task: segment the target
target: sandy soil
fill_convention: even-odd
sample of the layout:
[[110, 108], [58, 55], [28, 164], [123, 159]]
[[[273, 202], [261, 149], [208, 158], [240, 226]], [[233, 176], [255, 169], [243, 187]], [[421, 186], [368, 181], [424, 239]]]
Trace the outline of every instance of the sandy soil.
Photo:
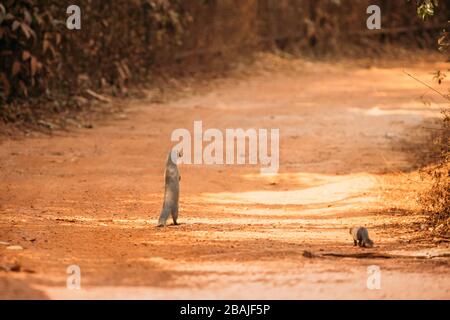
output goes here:
[[[307, 299], [311, 298], [362, 299], [450, 298], [450, 249], [447, 243], [436, 243], [418, 239], [424, 217], [417, 213], [415, 192], [421, 185], [407, 142], [413, 140], [424, 123], [439, 115], [440, 101], [421, 85], [404, 74], [403, 69], [427, 81], [436, 65], [391, 63], [383, 67], [367, 67], [345, 63], [334, 64], [280, 59], [271, 64], [256, 63], [257, 72], [247, 71], [200, 88], [194, 84], [183, 89], [183, 98], [158, 103], [151, 100], [129, 102], [123, 113], [90, 129], [59, 132], [50, 137], [40, 135], [18, 140], [2, 140], [0, 151], [0, 242], [0, 292], [0, 298], [77, 298], [214, 299]], [[162, 202], [165, 155], [171, 146], [170, 133], [177, 128], [193, 129], [193, 120], [203, 120], [203, 128], [280, 128], [280, 170], [278, 175], [262, 176], [259, 165], [231, 166], [182, 165], [180, 226], [155, 228]], [[366, 225], [376, 245], [373, 249], [354, 247], [347, 230], [354, 225]], [[66, 289], [66, 269], [70, 264], [81, 267], [81, 290]], [[377, 265], [381, 272], [381, 287], [377, 290], [367, 289], [368, 266]], [[8, 245], [20, 245], [23, 250], [9, 250]], [[19, 271], [6, 271], [14, 264], [21, 267]], [[424, 96], [432, 104], [423, 105]]]

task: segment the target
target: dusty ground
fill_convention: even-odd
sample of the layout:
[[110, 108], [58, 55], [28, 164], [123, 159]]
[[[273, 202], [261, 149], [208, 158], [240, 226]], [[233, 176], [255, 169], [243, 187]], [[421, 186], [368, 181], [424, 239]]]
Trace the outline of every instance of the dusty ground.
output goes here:
[[[216, 81], [206, 88], [186, 87], [182, 99], [160, 103], [149, 101], [130, 102], [122, 114], [93, 128], [16, 140], [2, 140], [0, 151], [0, 242], [0, 265], [6, 270], [15, 264], [19, 271], [0, 271], [0, 298], [188, 298], [287, 299], [322, 298], [353, 299], [392, 298], [450, 298], [450, 249], [447, 244], [418, 240], [424, 217], [419, 215], [414, 200], [416, 189], [421, 187], [406, 141], [413, 140], [422, 124], [439, 115], [440, 101], [419, 84], [404, 74], [403, 69], [427, 81], [436, 65], [413, 63], [390, 63], [383, 67], [366, 67], [343, 63], [339, 64], [278, 60], [269, 66], [263, 61], [256, 72], [237, 73], [235, 77]], [[203, 120], [203, 128], [280, 128], [280, 170], [277, 176], [261, 176], [258, 166], [182, 166], [180, 224], [162, 229], [155, 226], [162, 202], [165, 154], [171, 146], [170, 133], [177, 128], [193, 129], [193, 120]], [[347, 230], [352, 225], [366, 225], [376, 245], [373, 249], [354, 248]], [[66, 285], [66, 267], [74, 264], [81, 268], [81, 290], [67, 290]], [[369, 290], [366, 284], [369, 265], [380, 266], [381, 289]], [[21, 245], [24, 250], [9, 250], [8, 245]], [[432, 105], [423, 105], [424, 93]]]

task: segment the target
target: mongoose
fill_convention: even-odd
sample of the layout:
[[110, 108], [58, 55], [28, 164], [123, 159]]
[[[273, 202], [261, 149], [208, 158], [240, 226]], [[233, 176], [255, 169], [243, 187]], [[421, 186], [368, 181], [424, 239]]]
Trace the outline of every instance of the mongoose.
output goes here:
[[159, 218], [158, 225], [160, 227], [166, 226], [166, 222], [170, 214], [172, 217], [174, 225], [177, 225], [178, 212], [179, 204], [179, 182], [181, 179], [177, 166], [178, 158], [182, 156], [182, 151], [171, 150], [168, 155], [166, 163], [165, 174], [165, 186], [164, 201], [162, 210]]
[[368, 231], [366, 228], [362, 227], [353, 227], [355, 228], [350, 228], [349, 233], [353, 236], [354, 246], [359, 245], [357, 246], [364, 247], [373, 247], [373, 242], [369, 237]]

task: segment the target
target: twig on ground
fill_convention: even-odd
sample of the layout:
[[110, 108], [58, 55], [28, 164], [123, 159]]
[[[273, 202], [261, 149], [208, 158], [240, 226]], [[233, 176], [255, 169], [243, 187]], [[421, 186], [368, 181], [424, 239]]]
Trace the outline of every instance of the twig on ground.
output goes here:
[[404, 70], [403, 71], [404, 73], [413, 79], [427, 87], [433, 91], [438, 94], [445, 99], [445, 100], [450, 101], [450, 97], [449, 96], [442, 93], [426, 83], [410, 74]]

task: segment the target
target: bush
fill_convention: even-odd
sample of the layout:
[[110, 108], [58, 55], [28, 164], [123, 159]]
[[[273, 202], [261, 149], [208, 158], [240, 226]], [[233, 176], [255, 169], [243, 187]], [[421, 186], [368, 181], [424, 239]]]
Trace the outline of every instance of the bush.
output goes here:
[[[447, 108], [442, 111], [443, 115], [442, 127], [436, 139], [435, 143], [438, 149], [437, 160], [437, 164], [426, 170], [426, 174], [431, 180], [431, 187], [420, 195], [419, 201], [424, 211], [429, 214], [429, 220], [433, 228], [433, 232], [438, 235], [450, 238], [450, 142], [450, 108]], [[439, 4], [438, 0], [417, 0], [417, 13], [422, 19], [426, 19], [435, 14]], [[439, 50], [443, 53], [446, 58], [450, 61], [450, 39], [449, 32], [444, 29], [441, 34], [437, 42]], [[439, 70], [435, 74], [435, 79], [441, 85], [446, 77], [446, 72]], [[447, 93], [442, 96], [450, 102], [450, 88]], [[450, 20], [447, 25], [450, 26]]]
[[[287, 51], [293, 47], [304, 51], [311, 50], [317, 53], [331, 53], [353, 44], [362, 46], [365, 52], [368, 47], [366, 41], [387, 42], [399, 39], [424, 45], [434, 30], [412, 28], [405, 31], [382, 34], [367, 34], [365, 26], [366, 8], [374, 1], [274, 0], [127, 0], [104, 1], [78, 0], [77, 5], [81, 8], [82, 24], [80, 31], [68, 30], [65, 25], [67, 7], [73, 3], [67, 0], [4, 0], [0, 5], [0, 118], [7, 122], [20, 120], [21, 104], [29, 104], [37, 97], [53, 100], [70, 108], [80, 108], [79, 102], [90, 97], [86, 93], [87, 89], [119, 95], [127, 92], [128, 86], [141, 80], [158, 68], [174, 65], [181, 70], [190, 64], [207, 65], [209, 60], [218, 56], [226, 60], [232, 59], [232, 53], [276, 46]], [[420, 22], [413, 13], [415, 8], [413, 3], [406, 4], [395, 0], [379, 0], [383, 15], [382, 28], [395, 28], [399, 26], [421, 26]], [[59, 112], [61, 108], [49, 107], [49, 111]], [[439, 23], [442, 17], [436, 16], [434, 21]]]
[[429, 168], [425, 171], [426, 175], [431, 181], [430, 188], [421, 194], [419, 201], [423, 209], [429, 216], [429, 220], [433, 228], [433, 232], [441, 236], [450, 237], [450, 117], [449, 108], [443, 111], [444, 116], [441, 134], [437, 138], [436, 143], [440, 150], [439, 159], [437, 164]]
[[67, 4], [62, 1], [23, 0], [19, 1], [8, 0], [0, 9], [5, 12], [4, 20], [0, 27], [0, 35], [1, 51], [0, 76], [2, 87], [0, 99], [10, 102], [15, 99], [45, 94], [50, 95], [53, 89], [63, 90], [68, 97], [76, 93], [83, 87], [101, 88], [108, 85], [112, 85], [120, 89], [134, 76], [138, 76], [153, 62], [156, 51], [175, 45], [179, 41], [187, 15], [184, 15], [177, 1], [134, 1], [118, 0], [113, 2], [107, 1], [77, 1], [82, 9], [82, 31], [69, 31], [65, 25]]

